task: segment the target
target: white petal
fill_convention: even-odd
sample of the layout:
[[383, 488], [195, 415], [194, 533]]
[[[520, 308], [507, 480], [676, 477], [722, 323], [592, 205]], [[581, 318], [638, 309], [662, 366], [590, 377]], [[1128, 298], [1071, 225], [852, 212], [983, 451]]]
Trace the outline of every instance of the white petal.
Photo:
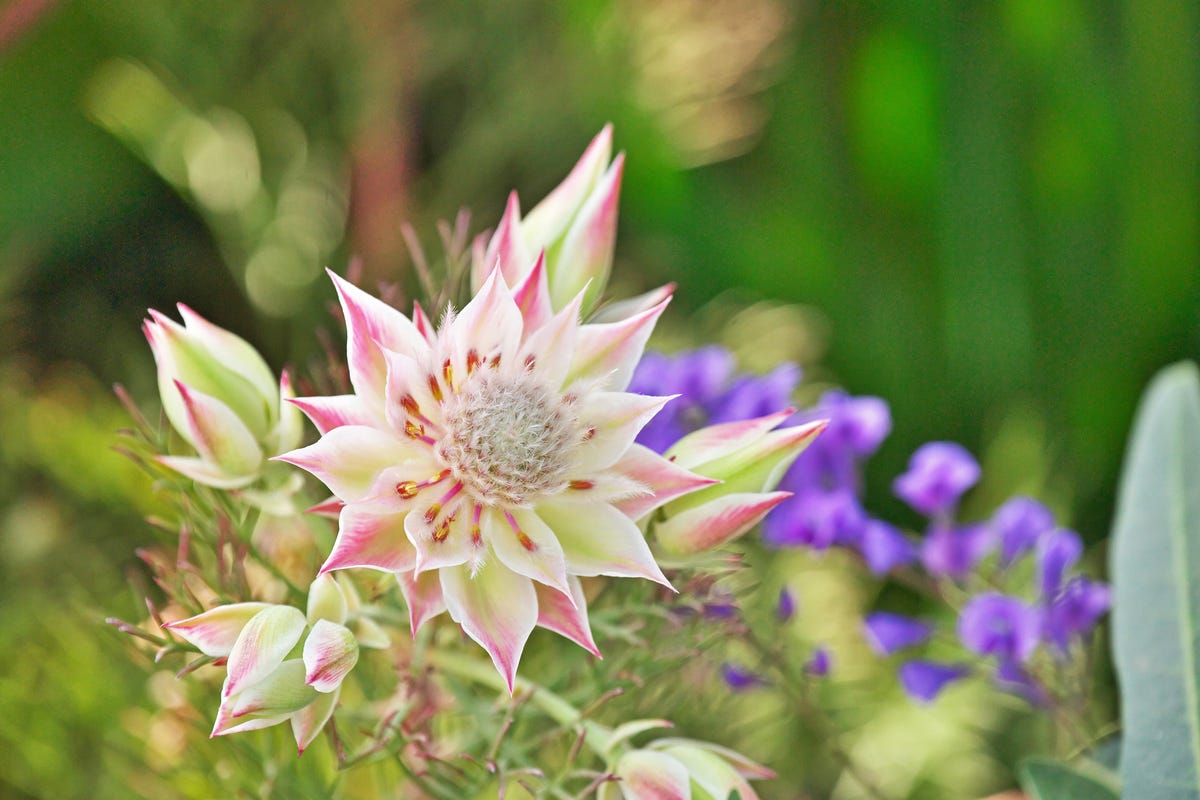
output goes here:
[[585, 507], [544, 502], [537, 507], [537, 514], [554, 532], [564, 552], [568, 573], [584, 576], [605, 575], [647, 578], [669, 587], [669, 583], [654, 560], [642, 532], [631, 519], [607, 504], [597, 504]]
[[505, 680], [511, 694], [519, 660], [525, 644], [536, 623], [538, 614], [536, 594], [532, 581], [511, 571], [501, 563], [492, 562], [485, 565], [472, 576], [468, 567], [444, 568], [440, 573], [444, 598], [451, 617], [460, 624], [465, 632], [488, 652], [501, 675]]
[[566, 565], [562, 549], [552, 530], [532, 511], [519, 509], [510, 512], [520, 531], [514, 530], [501, 511], [487, 508], [482, 517], [482, 532], [485, 539], [501, 562], [511, 570], [541, 583], [552, 587], [570, 597], [570, 590], [567, 582]]

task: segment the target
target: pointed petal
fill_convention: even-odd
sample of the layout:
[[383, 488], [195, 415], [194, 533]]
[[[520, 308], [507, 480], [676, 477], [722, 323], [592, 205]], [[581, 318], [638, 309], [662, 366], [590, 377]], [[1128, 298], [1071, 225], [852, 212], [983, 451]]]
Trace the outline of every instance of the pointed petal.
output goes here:
[[620, 745], [645, 731], [663, 728], [673, 728], [675, 724], [665, 719], [638, 719], [618, 725], [613, 729], [608, 739], [608, 752], [611, 753]]
[[270, 398], [276, 390], [276, 382], [273, 373], [257, 350], [244, 339], [210, 322], [183, 303], [177, 303], [178, 308], [189, 336], [221, 364], [249, 381], [262, 398]]
[[303, 646], [303, 662], [305, 666], [305, 683], [319, 692], [328, 693], [340, 687], [342, 680], [356, 664], [359, 656], [359, 647], [353, 633], [343, 625], [322, 618], [314, 624]]
[[542, 584], [535, 584], [538, 606], [537, 626], [556, 632], [579, 645], [597, 657], [601, 657], [591, 632], [587, 612], [586, 600], [579, 580], [574, 576], [568, 576], [569, 595], [564, 595], [561, 591]]
[[247, 602], [218, 606], [189, 618], [172, 622], [165, 623], [163, 627], [167, 628], [198, 648], [205, 655], [218, 658], [229, 656], [236, 641], [243, 628], [256, 615], [272, 605], [260, 602]]
[[688, 771], [682, 763], [668, 755], [647, 750], [632, 750], [621, 757], [617, 764], [616, 773], [621, 779], [620, 787], [625, 800], [691, 800], [691, 786]]
[[416, 357], [428, 352], [429, 346], [424, 337], [402, 313], [333, 273], [327, 270], [335, 285], [347, 327], [347, 361], [351, 382], [357, 395], [368, 407], [381, 416], [386, 375], [381, 347]]
[[307, 625], [304, 614], [294, 607], [276, 605], [260, 612], [247, 623], [239, 635], [229, 655], [227, 667], [228, 672], [222, 697], [228, 697], [245, 687], [251, 686], [276, 670], [299, 640]]
[[385, 415], [388, 426], [400, 436], [412, 436], [407, 432], [410, 422], [418, 428], [417, 435], [436, 432], [425, 428], [429, 426], [440, 427], [444, 422], [440, 403], [431, 392], [428, 367], [403, 354], [384, 350], [387, 373], [385, 398]]
[[730, 764], [745, 777], [754, 780], [769, 780], [778, 777], [774, 771], [757, 763], [738, 752], [726, 747], [702, 741], [680, 738], [663, 738], [655, 741], [649, 746], [653, 748], [683, 746], [700, 749], [715, 754]]
[[310, 584], [307, 604], [306, 617], [309, 625], [313, 625], [319, 620], [327, 620], [341, 624], [345, 622], [348, 614], [348, 602], [338, 582], [333, 576], [322, 573]]
[[443, 568], [440, 573], [443, 594], [450, 617], [460, 624], [465, 632], [488, 652], [511, 693], [519, 660], [525, 644], [536, 623], [538, 614], [536, 593], [532, 581], [511, 571], [502, 564], [493, 561], [484, 565], [472, 576], [468, 567]]
[[527, 337], [517, 360], [521, 364], [533, 363], [535, 372], [543, 378], [547, 386], [555, 390], [563, 386], [573, 354], [579, 326], [579, 317], [583, 296], [581, 292], [547, 323]]
[[691, 469], [738, 452], [764, 436], [794, 413], [794, 409], [785, 409], [778, 412], [753, 419], [707, 426], [685, 436], [669, 448], [663, 455], [682, 466]]
[[526, 217], [522, 225], [526, 241], [532, 249], [540, 249], [548, 247], [552, 241], [560, 237], [594, 189], [610, 160], [612, 147], [612, 127], [609, 123], [593, 139], [567, 177], [546, 196]]
[[607, 283], [611, 269], [617, 229], [618, 207], [624, 160], [623, 154], [619, 154], [602, 177], [573, 221], [552, 262], [549, 276], [552, 304], [559, 308], [576, 294], [587, 288], [583, 309], [585, 313], [594, 307]]
[[333, 519], [338, 519], [341, 511], [345, 504], [342, 500], [334, 496], [329, 498], [306, 509], [306, 513], [308, 513]]
[[235, 719], [232, 715], [232, 707], [226, 702], [218, 710], [218, 715], [210, 737], [215, 737], [262, 729], [281, 723], [289, 719], [292, 714], [281, 714], [265, 716], [248, 715]]
[[356, 504], [348, 504], [342, 510], [339, 520], [339, 531], [330, 555], [320, 569], [321, 574], [334, 570], [352, 568], [365, 568], [388, 572], [400, 572], [413, 570], [416, 560], [416, 552], [405, 531], [405, 514], [375, 513]]
[[281, 663], [271, 673], [248, 685], [243, 690], [226, 694], [224, 703], [228, 704], [230, 710], [229, 715], [233, 720], [251, 715], [272, 717], [282, 714], [290, 714], [316, 699], [316, 691], [304, 683], [305, 665], [301, 659], [290, 659]]
[[191, 389], [181, 382], [176, 380], [175, 385], [183, 404], [186, 429], [179, 432], [193, 445], [203, 458], [220, 467], [222, 471], [231, 476], [254, 476], [262, 466], [263, 454], [253, 434], [232, 409], [216, 398]]
[[665, 551], [677, 554], [693, 554], [714, 548], [733, 540], [750, 530], [772, 509], [786, 498], [791, 496], [791, 492], [772, 492], [768, 493], [736, 493], [717, 497], [697, 507], [685, 510], [653, 525], [655, 538]]
[[684, 765], [692, 781], [714, 798], [728, 798], [736, 791], [743, 800], [758, 800], [758, 796], [747, 780], [735, 768], [715, 754], [704, 749], [682, 745], [663, 747], [659, 751], [674, 758]]
[[340, 693], [340, 687], [336, 690], [326, 694], [322, 694], [306, 706], [290, 715], [290, 719], [294, 737], [297, 745], [298, 755], [302, 755], [333, 715]]
[[498, 269], [507, 285], [514, 286], [524, 277], [531, 264], [532, 258], [523, 238], [520, 205], [516, 192], [511, 192], [508, 198], [504, 214], [489, 242], [483, 260], [473, 263], [472, 280], [472, 288], [477, 292], [485, 284], [492, 271]]
[[296, 398], [290, 375], [285, 370], [281, 375], [279, 389], [280, 406], [279, 411], [280, 418], [278, 423], [274, 440], [275, 446], [270, 455], [275, 455], [295, 449], [300, 445], [304, 432], [303, 416], [299, 408], [290, 402]]
[[[424, 467], [429, 459], [419, 445], [399, 439], [384, 431], [366, 426], [347, 425], [330, 430], [314, 444], [276, 457], [281, 460], [307, 470], [323, 482], [342, 500], [352, 502], [366, 495], [385, 468], [411, 464], [417, 469]], [[417, 479], [423, 479], [427, 475], [419, 474]]]
[[497, 352], [506, 358], [517, 351], [522, 337], [523, 320], [504, 278], [498, 270], [494, 270], [478, 293], [450, 323], [452, 339], [456, 347], [454, 369], [466, 374], [468, 349], [475, 349], [484, 359]]
[[222, 470], [219, 466], [201, 458], [168, 456], [157, 456], [156, 461], [169, 468], [200, 484], [221, 489], [231, 489], [243, 487], [254, 482], [258, 475], [240, 476], [230, 475]]
[[430, 320], [423, 308], [418, 301], [414, 300], [413, 304], [412, 321], [416, 329], [424, 338], [431, 345], [436, 341], [436, 329]]
[[623, 474], [643, 485], [649, 490], [646, 494], [632, 497], [615, 503], [620, 510], [634, 520], [640, 519], [650, 512], [678, 497], [720, 482], [714, 479], [698, 475], [656, 453], [643, 445], [634, 443], [611, 470]]
[[411, 632], [414, 637], [424, 623], [447, 609], [443, 596], [439, 574], [432, 571], [419, 574], [408, 572], [397, 573], [397, 580], [409, 610]]
[[588, 318], [590, 323], [610, 323], [623, 321], [652, 308], [670, 298], [676, 288], [674, 284], [668, 284], [628, 299], [606, 303]]
[[429, 501], [416, 506], [404, 519], [405, 533], [415, 549], [414, 571], [419, 574], [426, 571], [465, 564], [473, 554], [467, 518], [469, 513], [463, 503], [455, 504], [438, 510], [436, 501]]
[[554, 532], [564, 552], [569, 573], [582, 576], [607, 575], [646, 578], [670, 587], [669, 583], [656, 563], [641, 531], [632, 520], [607, 504], [598, 504], [590, 507], [542, 502], [537, 508], [537, 514]]
[[585, 440], [572, 452], [573, 472], [584, 475], [613, 466], [630, 448], [636, 436], [650, 419], [674, 396], [657, 397], [621, 392], [589, 392], [578, 401], [577, 413], [581, 426], [588, 432]]
[[513, 287], [513, 295], [524, 321], [524, 331], [529, 332], [542, 327], [553, 315], [553, 308], [551, 304], [546, 266], [546, 253], [541, 251], [528, 274], [517, 284]]
[[333, 396], [294, 398], [288, 400], [288, 404], [297, 408], [307, 416], [322, 435], [335, 428], [350, 425], [361, 426], [380, 427], [383, 419], [365, 405], [357, 395], [350, 394]]
[[697, 468], [707, 475], [722, 479], [724, 483], [720, 486], [695, 493], [679, 501], [672, 510], [692, 507], [706, 502], [718, 494], [742, 492], [761, 492], [775, 488], [796, 457], [826, 428], [827, 420], [820, 420], [801, 426], [770, 431], [738, 451], [716, 460], [709, 461]]
[[504, 566], [516, 573], [553, 588], [570, 599], [570, 589], [567, 581], [566, 564], [562, 549], [552, 530], [531, 510], [518, 509], [508, 512], [519, 528], [515, 531], [500, 510], [486, 509], [481, 518], [483, 537]]
[[580, 329], [574, 358], [567, 382], [595, 380], [600, 382], [600, 387], [617, 392], [626, 388], [657, 320], [669, 303], [667, 299], [647, 310], [620, 322], [583, 325]]

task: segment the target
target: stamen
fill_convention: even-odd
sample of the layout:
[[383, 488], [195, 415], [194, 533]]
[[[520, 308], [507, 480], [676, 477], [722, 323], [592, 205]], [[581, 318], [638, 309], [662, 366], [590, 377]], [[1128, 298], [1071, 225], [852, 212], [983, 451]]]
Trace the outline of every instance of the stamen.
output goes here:
[[462, 482], [456, 482], [454, 486], [439, 500], [439, 505], [443, 506], [450, 502], [463, 488]]
[[531, 371], [535, 368], [536, 364], [536, 357], [532, 354], [525, 356], [524, 362], [524, 366], [527, 371]]
[[526, 551], [532, 552], [537, 549], [537, 545], [533, 541], [520, 527], [511, 512], [505, 511], [504, 514], [506, 520], [510, 527], [514, 532], [518, 541]]
[[474, 372], [482, 363], [481, 357], [476, 349], [472, 348], [468, 351], [466, 361], [468, 377], [474, 373]]
[[418, 417], [421, 416], [419, 405], [412, 395], [405, 395], [400, 401], [401, 405], [409, 415]]
[[499, 367], [501, 360], [501, 354], [498, 353], [489, 360], [488, 364], [491, 369], [496, 369]]
[[472, 544], [477, 547], [481, 546], [483, 542], [481, 531], [480, 520], [483, 509], [481, 504], [475, 504], [473, 507], [470, 533]]
[[409, 480], [397, 483], [396, 488], [397, 494], [403, 499], [410, 499], [418, 494], [423, 489], [435, 485], [450, 476], [451, 470], [445, 469], [435, 476], [418, 482]]
[[583, 441], [589, 441], [596, 435], [597, 431], [595, 427], [589, 427], [583, 436]]
[[432, 524], [441, 512], [443, 506], [439, 503], [434, 503], [424, 512], [424, 519], [427, 524]]
[[577, 490], [585, 490], [594, 488], [595, 484], [593, 481], [585, 480], [573, 480], [569, 481], [569, 488]]
[[444, 397], [441, 386], [438, 381], [435, 375], [428, 375], [428, 385], [431, 393], [437, 402], [441, 403]]
[[450, 359], [446, 359], [442, 366], [442, 372], [443, 378], [447, 386], [451, 391], [455, 391], [455, 388], [453, 378], [453, 369]]
[[451, 514], [442, 521], [433, 532], [432, 537], [435, 542], [443, 542], [448, 536], [450, 532], [450, 524], [455, 520], [455, 515]]

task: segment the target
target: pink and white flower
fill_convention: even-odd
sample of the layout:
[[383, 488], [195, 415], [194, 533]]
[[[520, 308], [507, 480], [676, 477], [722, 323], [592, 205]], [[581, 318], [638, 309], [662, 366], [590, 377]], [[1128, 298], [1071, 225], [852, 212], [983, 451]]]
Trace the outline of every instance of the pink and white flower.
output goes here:
[[168, 420], [179, 435], [195, 449], [196, 456], [160, 456], [161, 463], [201, 484], [226, 489], [245, 487], [261, 478], [269, 457], [294, 448], [302, 435], [302, 416], [283, 400], [294, 396], [286, 374], [278, 381], [259, 353], [245, 340], [207, 320], [182, 303], [178, 305], [183, 325], [152, 309], [142, 328], [156, 361], [160, 397]]
[[321, 573], [356, 566], [396, 573], [408, 604], [413, 632], [443, 610], [489, 653], [511, 690], [521, 652], [535, 625], [555, 631], [597, 655], [579, 577], [598, 575], [640, 577], [668, 585], [634, 519], [679, 496], [713, 483], [632, 442], [641, 428], [670, 398], [641, 396], [623, 391], [666, 300], [616, 323], [580, 324], [583, 291], [555, 313], [541, 258], [512, 289], [497, 268], [459, 314], [450, 309], [436, 332], [421, 313], [413, 320], [334, 275], [348, 330], [348, 363], [354, 395], [295, 399], [323, 435], [317, 443], [280, 457], [320, 478], [342, 502], [338, 537]]
[[[641, 748], [623, 750], [610, 768], [618, 780], [603, 783], [598, 794], [599, 800], [690, 800], [694, 796], [709, 798], [727, 798], [736, 795], [744, 800], [757, 800], [758, 796], [748, 781], [775, 778], [773, 771], [730, 749], [702, 741], [679, 738], [658, 739]], [[636, 733], [651, 726], [652, 721], [625, 726]]]
[[[348, 597], [333, 576], [320, 576], [310, 587], [307, 614], [291, 606], [249, 602], [219, 606], [192, 617], [164, 624], [167, 628], [199, 649], [204, 654], [225, 662], [227, 671], [212, 737], [290, 722], [298, 749], [302, 753], [329, 720], [337, 703], [343, 679], [357, 663], [360, 646], [386, 647], [388, 641], [373, 635], [379, 629], [350, 610], [356, 596]], [[361, 641], [348, 626], [365, 622], [372, 637]]]

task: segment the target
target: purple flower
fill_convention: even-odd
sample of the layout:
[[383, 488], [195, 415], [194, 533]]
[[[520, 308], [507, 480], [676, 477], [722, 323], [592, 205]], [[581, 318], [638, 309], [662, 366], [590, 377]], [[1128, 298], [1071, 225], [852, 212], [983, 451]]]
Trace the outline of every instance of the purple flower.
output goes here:
[[726, 662], [721, 667], [721, 675], [723, 680], [731, 690], [738, 692], [756, 688], [766, 685], [764, 679], [755, 673], [730, 662]]
[[900, 650], [922, 644], [930, 638], [933, 628], [930, 624], [901, 615], [885, 612], [875, 612], [864, 618], [864, 627], [867, 641], [872, 650], [878, 655], [887, 656]]
[[962, 611], [958, 623], [958, 636], [967, 649], [981, 656], [995, 656], [1002, 662], [1025, 663], [1032, 655], [1039, 643], [1042, 629], [1042, 614], [1040, 610], [1030, 606], [1018, 599], [997, 593], [986, 593], [973, 598]]
[[896, 567], [911, 563], [917, 558], [917, 548], [896, 528], [880, 520], [870, 519], [864, 524], [857, 547], [871, 572], [876, 575], [885, 575]]
[[960, 445], [950, 442], [933, 442], [920, 446], [910, 459], [908, 471], [898, 477], [893, 484], [894, 493], [906, 502], [915, 510], [927, 516], [935, 516], [952, 510], [962, 495], [979, 480], [981, 472], [979, 465], [971, 454]]
[[782, 587], [779, 593], [776, 609], [776, 617], [781, 622], [787, 622], [794, 616], [796, 605], [795, 599], [792, 593], [787, 587]]
[[1108, 585], [1077, 576], [1066, 583], [1047, 611], [1045, 633], [1048, 639], [1064, 654], [1068, 652], [1071, 639], [1075, 637], [1085, 638], [1111, 607], [1111, 590]]
[[931, 530], [921, 544], [920, 559], [928, 573], [936, 577], [948, 577], [957, 581], [965, 579], [991, 548], [993, 543], [990, 529], [983, 525], [953, 527], [938, 525]]
[[929, 703], [937, 697], [947, 684], [966, 676], [970, 671], [966, 665], [952, 665], [923, 660], [914, 660], [902, 664], [899, 670], [899, 677], [903, 690], [915, 700], [922, 703]]
[[638, 433], [636, 441], [661, 453], [687, 434], [709, 424], [749, 419], [789, 407], [791, 394], [800, 378], [799, 368], [792, 364], [782, 364], [766, 376], [734, 375], [735, 363], [733, 355], [720, 346], [708, 346], [672, 357], [657, 353], [646, 353], [635, 370], [628, 392], [656, 395], [679, 394]]
[[859, 463], [874, 453], [891, 430], [890, 409], [882, 399], [873, 397], [853, 397], [840, 390], [832, 390], [823, 394], [816, 406], [794, 417], [798, 422], [821, 418], [829, 420], [826, 430], [798, 458], [781, 484], [783, 488], [793, 491], [814, 487], [858, 489]]
[[1015, 496], [1004, 503], [992, 516], [991, 525], [1001, 545], [1001, 565], [1007, 567], [1034, 547], [1040, 536], [1054, 527], [1053, 515], [1043, 504], [1029, 497]]
[[1083, 551], [1083, 546], [1078, 534], [1071, 530], [1058, 528], [1039, 539], [1036, 549], [1036, 556], [1038, 580], [1043, 602], [1052, 603], [1060, 591], [1066, 571], [1078, 561]]
[[764, 541], [773, 546], [804, 546], [823, 551], [835, 544], [851, 544], [858, 540], [867, 518], [853, 493], [846, 490], [824, 491], [817, 489], [810, 489], [785, 500], [777, 506], [764, 522], [763, 531]]
[[1011, 662], [1001, 662], [997, 667], [993, 680], [999, 689], [1023, 698], [1032, 705], [1036, 707], [1044, 707], [1049, 705], [1050, 699], [1044, 689], [1021, 665]]
[[822, 645], [814, 648], [805, 666], [805, 672], [816, 677], [825, 677], [830, 672], [832, 665], [832, 657], [828, 648]]

